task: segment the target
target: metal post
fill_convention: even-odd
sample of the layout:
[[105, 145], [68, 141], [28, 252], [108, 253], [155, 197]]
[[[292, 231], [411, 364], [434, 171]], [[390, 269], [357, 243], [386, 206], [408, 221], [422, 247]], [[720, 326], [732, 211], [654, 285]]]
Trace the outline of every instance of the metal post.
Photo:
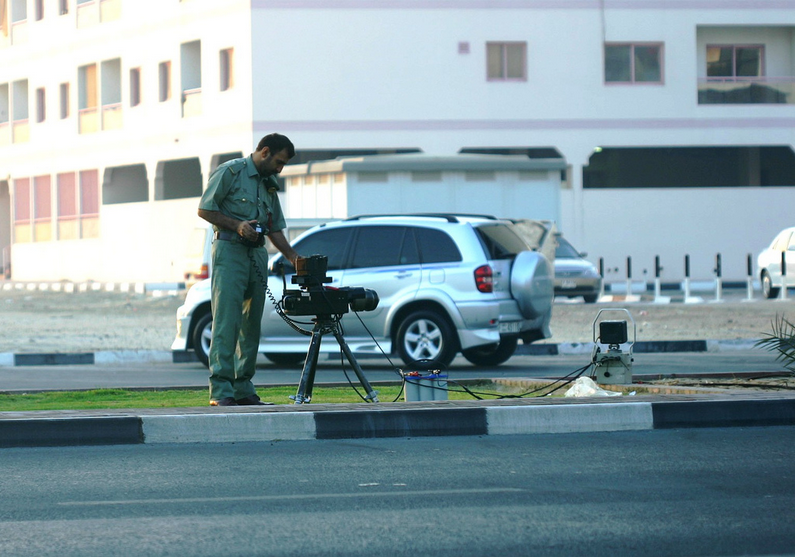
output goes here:
[[626, 267], [626, 296], [629, 298], [632, 294], [632, 266], [631, 257], [627, 257], [626, 262], [627, 260]]
[[752, 302], [753, 298], [753, 263], [752, 254], [748, 254], [747, 257], [747, 300]]
[[716, 296], [715, 301], [718, 302], [722, 301], [722, 262], [721, 255], [719, 252], [716, 256], [716, 266], [714, 270], [716, 274]]
[[782, 251], [781, 256], [781, 275], [782, 279], [780, 293], [780, 298], [783, 302], [787, 300], [787, 276], [786, 255], [786, 251]]
[[661, 288], [660, 277], [662, 268], [660, 264], [660, 256], [656, 254], [655, 259], [655, 299], [659, 299], [661, 295]]
[[684, 291], [684, 297], [686, 302], [690, 297], [690, 256], [685, 254], [685, 268]]
[[599, 297], [600, 299], [604, 296], [605, 288], [605, 275], [604, 258], [599, 258], [599, 273], [602, 279], [601, 282], [600, 293]]

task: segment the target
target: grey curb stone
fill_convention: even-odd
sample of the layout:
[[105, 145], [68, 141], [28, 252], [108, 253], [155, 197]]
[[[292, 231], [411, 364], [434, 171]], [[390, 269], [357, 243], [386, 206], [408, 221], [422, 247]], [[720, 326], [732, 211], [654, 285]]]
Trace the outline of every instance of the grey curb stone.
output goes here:
[[525, 399], [521, 401], [443, 401], [419, 403], [385, 403], [361, 405], [316, 405], [317, 410], [307, 407], [269, 407], [263, 410], [246, 407], [238, 409], [201, 408], [97, 413], [85, 412], [36, 412], [0, 413], [0, 447], [71, 446], [110, 444], [207, 443], [328, 439], [351, 439], [432, 436], [583, 433], [699, 427], [795, 426], [795, 395], [761, 393], [757, 395], [653, 395], [616, 399]]

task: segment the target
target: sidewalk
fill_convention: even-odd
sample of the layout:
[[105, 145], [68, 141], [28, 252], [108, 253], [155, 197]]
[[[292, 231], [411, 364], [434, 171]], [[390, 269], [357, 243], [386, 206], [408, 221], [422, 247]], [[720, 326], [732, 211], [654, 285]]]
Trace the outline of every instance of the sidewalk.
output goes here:
[[795, 425], [795, 393], [727, 392], [684, 395], [654, 395], [586, 398], [537, 398], [472, 401], [384, 402], [376, 404], [314, 404], [259, 407], [204, 407], [173, 409], [141, 409], [121, 411], [56, 411], [0, 413], [0, 447], [73, 446], [115, 444], [207, 443], [434, 436], [575, 433], [699, 427], [734, 427]]

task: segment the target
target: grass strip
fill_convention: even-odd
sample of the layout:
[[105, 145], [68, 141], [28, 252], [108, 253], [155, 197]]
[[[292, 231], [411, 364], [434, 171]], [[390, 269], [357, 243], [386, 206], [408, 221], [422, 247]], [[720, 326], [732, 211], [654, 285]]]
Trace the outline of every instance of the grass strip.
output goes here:
[[[206, 388], [198, 389], [146, 390], [110, 389], [102, 389], [82, 391], [55, 391], [28, 393], [0, 393], [0, 411], [7, 412], [57, 410], [87, 410], [153, 408], [195, 407], [208, 406], [208, 392]], [[359, 395], [350, 387], [325, 387], [317, 386], [313, 389], [312, 402], [317, 404], [326, 403], [365, 403]], [[296, 394], [296, 386], [258, 388], [258, 394], [263, 400], [277, 404], [291, 404], [295, 403], [289, 397]], [[400, 385], [375, 385], [380, 402], [404, 401]], [[448, 397], [452, 400], [472, 400], [471, 395], [462, 392], [448, 391]], [[359, 388], [361, 395], [366, 394]]]

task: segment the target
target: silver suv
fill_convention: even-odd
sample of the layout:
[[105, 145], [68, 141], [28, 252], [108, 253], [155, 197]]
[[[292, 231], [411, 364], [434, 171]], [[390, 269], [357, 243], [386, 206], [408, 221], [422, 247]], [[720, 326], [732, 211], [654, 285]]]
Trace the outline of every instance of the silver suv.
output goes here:
[[[355, 354], [397, 353], [407, 366], [421, 359], [446, 367], [459, 352], [475, 365], [498, 365], [512, 357], [520, 339], [526, 343], [549, 337], [553, 295], [553, 267], [544, 252], [554, 251], [554, 237], [545, 223], [524, 220], [519, 223], [487, 216], [426, 214], [361, 216], [315, 226], [297, 238], [293, 246], [304, 256], [319, 254], [327, 256], [331, 287], [360, 286], [375, 290], [381, 300], [375, 311], [345, 314], [342, 320], [346, 342]], [[177, 335], [171, 350], [193, 350], [206, 366], [212, 322], [209, 279], [192, 286], [177, 313]], [[260, 351], [273, 362], [292, 366], [304, 360], [310, 339], [288, 327], [271, 304], [264, 312]], [[281, 299], [284, 285], [294, 290], [291, 279], [295, 269], [280, 254], [270, 262], [268, 284], [275, 300]], [[339, 352], [337, 342], [321, 343], [321, 352]]]

